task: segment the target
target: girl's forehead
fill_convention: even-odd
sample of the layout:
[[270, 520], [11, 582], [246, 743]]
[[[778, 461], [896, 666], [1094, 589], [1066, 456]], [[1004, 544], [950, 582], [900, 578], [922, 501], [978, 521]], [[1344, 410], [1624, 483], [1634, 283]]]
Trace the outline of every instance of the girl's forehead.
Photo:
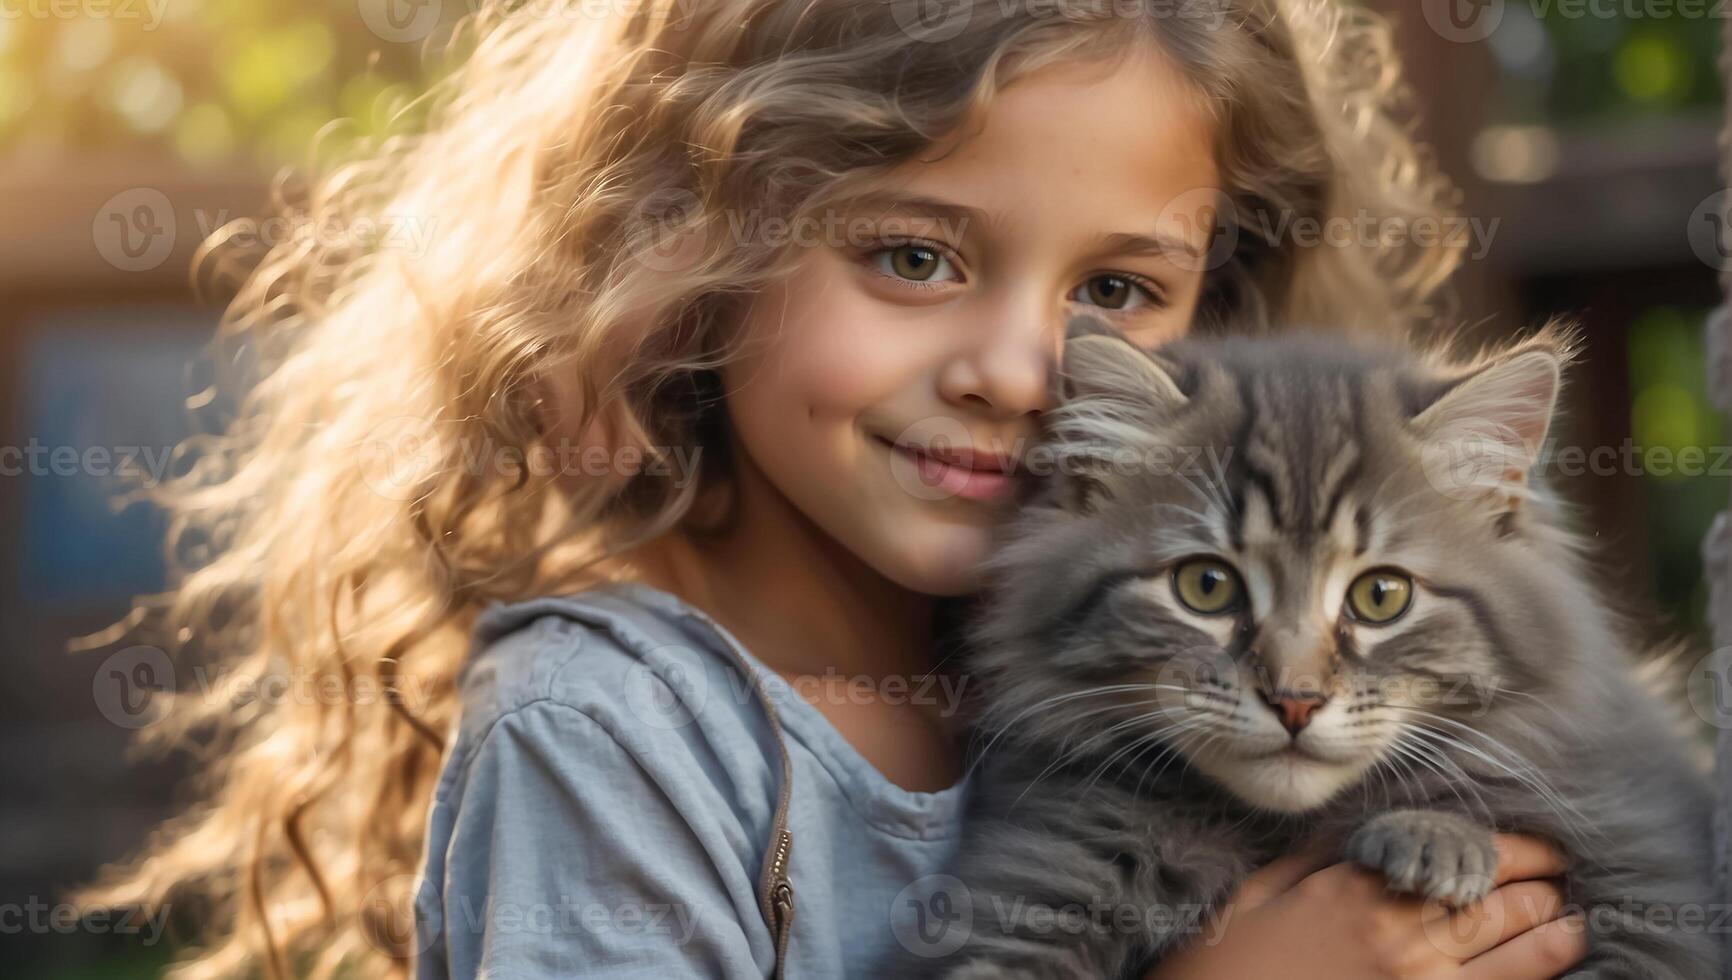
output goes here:
[[1045, 67], [1017, 79], [996, 94], [974, 127], [938, 144], [892, 171], [873, 193], [877, 199], [904, 197], [915, 204], [910, 213], [941, 202], [961, 207], [944, 217], [966, 216], [984, 232], [1006, 231], [1017, 225], [1033, 225], [1052, 232], [1071, 226], [1149, 236], [1187, 234], [1185, 215], [1174, 204], [1188, 199], [1211, 200], [1220, 182], [1214, 158], [1214, 128], [1173, 66], [1156, 52], [1123, 59], [1108, 67], [1062, 63]]
[[933, 226], [907, 228], [909, 234], [939, 234], [947, 240], [971, 240], [980, 248], [1014, 239], [1022, 248], [1032, 236], [1065, 251], [1176, 256], [1206, 252], [1213, 215], [1203, 213], [1218, 202], [1220, 191], [1209, 122], [1182, 98], [1168, 98], [1157, 84], [1167, 77], [1146, 64], [1130, 63], [1107, 76], [1036, 72], [1006, 88], [985, 113], [984, 126], [950, 146], [940, 145], [901, 166], [854, 198], [856, 214]]

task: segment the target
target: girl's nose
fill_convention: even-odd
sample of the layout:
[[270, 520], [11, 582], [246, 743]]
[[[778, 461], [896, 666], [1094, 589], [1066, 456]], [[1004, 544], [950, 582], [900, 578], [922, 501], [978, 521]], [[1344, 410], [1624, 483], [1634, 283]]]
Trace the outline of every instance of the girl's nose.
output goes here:
[[1011, 419], [1037, 414], [1049, 409], [1051, 373], [1057, 368], [1063, 333], [1063, 311], [1046, 311], [1001, 317], [975, 334], [971, 343], [954, 352], [942, 369], [939, 379], [940, 396], [951, 404], [976, 411], [985, 411], [998, 419]]

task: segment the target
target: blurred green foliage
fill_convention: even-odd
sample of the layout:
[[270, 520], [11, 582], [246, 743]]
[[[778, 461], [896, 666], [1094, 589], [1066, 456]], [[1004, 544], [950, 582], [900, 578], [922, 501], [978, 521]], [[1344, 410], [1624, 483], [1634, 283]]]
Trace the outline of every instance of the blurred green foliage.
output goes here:
[[[1732, 494], [1732, 432], [1725, 417], [1708, 401], [1703, 327], [1709, 310], [1663, 306], [1647, 310], [1631, 324], [1626, 335], [1627, 366], [1632, 394], [1631, 439], [1641, 452], [1656, 594], [1669, 613], [1707, 637], [1707, 582], [1702, 573], [1701, 536]], [[1686, 450], [1703, 451], [1700, 464]]]
[[[426, 83], [422, 50], [439, 33], [429, 30], [394, 31], [391, 18], [429, 7], [447, 27], [473, 0], [18, 0], [8, 0], [0, 10], [0, 149], [163, 145], [193, 164], [249, 157], [268, 163], [300, 161], [320, 128], [339, 116], [352, 120], [354, 134], [379, 133]], [[1717, 105], [1720, 86], [1715, 64], [1721, 20], [1713, 14], [1720, 0], [1502, 0], [1501, 18], [1490, 40], [1504, 75], [1499, 121], [1562, 123]]]
[[1716, 65], [1724, 13], [1716, 9], [1722, 0], [1509, 0], [1491, 44], [1503, 71], [1502, 102], [1498, 112], [1501, 122], [1571, 124], [1685, 111], [1719, 105], [1722, 87]]
[[[0, 153], [77, 153], [108, 149], [158, 148], [193, 165], [302, 163], [319, 135], [319, 152], [340, 154], [357, 137], [376, 136], [414, 122], [416, 96], [428, 84], [424, 41], [396, 41], [369, 29], [366, 12], [401, 0], [8, 0], [0, 17]], [[319, 133], [337, 118], [346, 121]]]

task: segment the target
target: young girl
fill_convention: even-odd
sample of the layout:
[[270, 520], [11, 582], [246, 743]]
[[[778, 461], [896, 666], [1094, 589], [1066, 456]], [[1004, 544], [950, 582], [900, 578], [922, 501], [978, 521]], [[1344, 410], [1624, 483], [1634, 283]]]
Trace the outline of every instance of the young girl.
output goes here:
[[[238, 676], [336, 682], [345, 697], [177, 703], [151, 734], [170, 741], [207, 728], [222, 738], [208, 797], [85, 900], [159, 902], [196, 890], [212, 940], [176, 975], [375, 976], [416, 966], [418, 976], [886, 976], [955, 917], [930, 895], [964, 831], [966, 681], [950, 638], [1040, 421], [1067, 314], [1097, 312], [1146, 345], [1192, 330], [1312, 322], [1394, 330], [1419, 322], [1456, 260], [1451, 244], [1328, 236], [1306, 248], [1283, 228], [1408, 226], [1440, 216], [1448, 189], [1398, 124], [1386, 30], [1369, 16], [1308, 0], [962, 3], [839, 0], [490, 5], [475, 18], [468, 60], [440, 89], [429, 128], [325, 177], [295, 211], [307, 233], [277, 247], [244, 285], [226, 323], [257, 368], [240, 419], [162, 499], [172, 510], [183, 584], [147, 611], [158, 642]], [[1509, 837], [1482, 927], [1466, 934], [1327, 855], [1295, 854], [1257, 873], [1202, 940], [1155, 968], [1154, 977], [1551, 977], [1581, 955], [1580, 931], [1558, 915], [1557, 858], [1539, 842]], [[319, 228], [411, 219], [428, 223], [422, 249], [348, 248]]]

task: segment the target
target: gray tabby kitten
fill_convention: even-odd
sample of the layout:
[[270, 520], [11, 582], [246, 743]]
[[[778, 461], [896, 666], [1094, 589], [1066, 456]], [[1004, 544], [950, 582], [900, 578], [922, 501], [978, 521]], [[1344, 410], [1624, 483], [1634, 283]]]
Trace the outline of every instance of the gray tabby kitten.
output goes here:
[[[919, 973], [949, 977], [1138, 977], [1168, 949], [1205, 934], [1206, 917], [1255, 866], [1312, 840], [1384, 875], [1392, 888], [1461, 908], [1490, 891], [1494, 830], [1532, 833], [1559, 843], [1571, 860], [1565, 901], [1589, 912], [1590, 957], [1575, 976], [1717, 978], [1718, 907], [1711, 907], [1709, 795], [1664, 710], [1638, 687], [1617, 621], [1590, 587], [1580, 546], [1560, 528], [1529, 474], [1549, 425], [1571, 343], [1555, 328], [1472, 365], [1326, 337], [1184, 339], [1150, 352], [1135, 347], [1097, 317], [1078, 317], [1068, 332], [1057, 406], [1027, 467], [1035, 474], [991, 564], [986, 607], [972, 638], [972, 668], [985, 696], [971, 818], [956, 874], [962, 888], [923, 911]], [[961, 930], [936, 938], [928, 927], [947, 914]]]

